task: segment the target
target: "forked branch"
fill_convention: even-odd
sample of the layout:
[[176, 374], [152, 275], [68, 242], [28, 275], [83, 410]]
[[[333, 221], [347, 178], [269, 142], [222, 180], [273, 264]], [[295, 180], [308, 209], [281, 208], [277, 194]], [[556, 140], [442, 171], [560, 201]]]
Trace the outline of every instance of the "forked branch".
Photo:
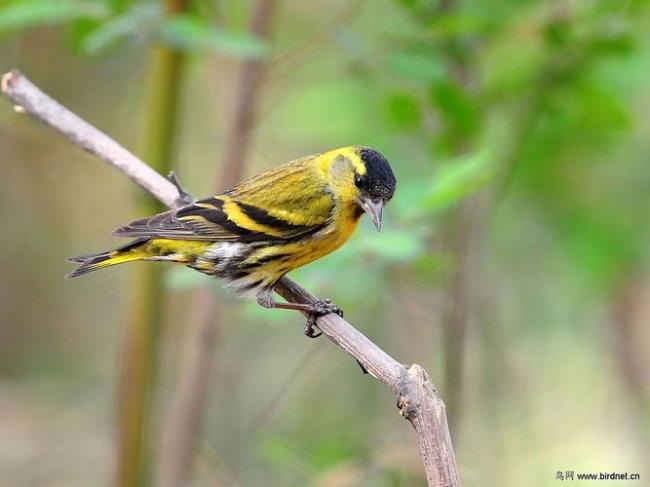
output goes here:
[[[449, 433], [444, 405], [425, 370], [417, 364], [408, 367], [396, 361], [341, 317], [331, 314], [318, 319], [317, 324], [327, 338], [358, 361], [371, 375], [388, 386], [397, 395], [399, 411], [414, 427], [429, 486], [442, 487], [460, 486], [455, 457]], [[28, 113], [63, 134], [74, 143], [122, 172], [133, 181], [170, 208], [176, 208], [184, 204], [176, 186], [116, 142], [74, 114], [41, 91], [17, 70], [12, 70], [1, 78], [1, 91], [16, 107], [17, 112]], [[310, 303], [316, 300], [311, 294], [288, 278], [283, 278], [276, 288], [277, 292], [290, 302]]]

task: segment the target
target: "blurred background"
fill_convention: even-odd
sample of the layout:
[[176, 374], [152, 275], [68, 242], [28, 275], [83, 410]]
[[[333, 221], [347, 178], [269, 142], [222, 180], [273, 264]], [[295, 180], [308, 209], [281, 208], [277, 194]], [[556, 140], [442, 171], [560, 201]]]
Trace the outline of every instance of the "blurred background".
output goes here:
[[[556, 472], [639, 472], [641, 482], [601, 482], [597, 485], [647, 485], [650, 450], [650, 174], [648, 162], [650, 151], [650, 5], [645, 1], [366, 0], [136, 1], [124, 0], [0, 0], [0, 69], [20, 68], [45, 91], [165, 173], [173, 168], [194, 196], [213, 194], [243, 177], [304, 155], [352, 144], [371, 145], [389, 158], [400, 182], [379, 235], [365, 219], [354, 238], [338, 252], [290, 276], [316, 295], [331, 298], [345, 309], [347, 319], [399, 361], [424, 365], [445, 399], [462, 481], [467, 486], [557, 486]], [[114, 268], [66, 282], [67, 257], [113, 247], [112, 229], [159, 208], [126, 178], [4, 101], [0, 102], [0, 486], [179, 485], [206, 486], [424, 486], [423, 472], [411, 427], [396, 414], [394, 396], [325, 339], [309, 340], [302, 335], [303, 318], [295, 312], [266, 311], [234, 299], [204, 276], [183, 268], [141, 264]]]

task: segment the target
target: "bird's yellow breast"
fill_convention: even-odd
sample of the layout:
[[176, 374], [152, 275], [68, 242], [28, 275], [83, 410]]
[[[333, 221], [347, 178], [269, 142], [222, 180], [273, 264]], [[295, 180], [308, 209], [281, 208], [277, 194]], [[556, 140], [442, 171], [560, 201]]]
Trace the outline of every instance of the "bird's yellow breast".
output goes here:
[[357, 227], [360, 215], [355, 207], [350, 206], [338, 209], [332, 220], [332, 224], [317, 234], [312, 238], [286, 245], [284, 249], [289, 249], [294, 256], [287, 261], [291, 266], [290, 271], [317, 260], [327, 255], [336, 250], [347, 242]]

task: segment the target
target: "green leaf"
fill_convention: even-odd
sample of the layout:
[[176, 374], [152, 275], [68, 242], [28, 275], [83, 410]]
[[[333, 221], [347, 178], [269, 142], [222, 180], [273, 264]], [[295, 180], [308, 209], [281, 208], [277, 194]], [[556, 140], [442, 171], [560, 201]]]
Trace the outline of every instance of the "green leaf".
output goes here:
[[489, 152], [483, 151], [460, 158], [441, 167], [434, 178], [434, 182], [429, 193], [423, 201], [422, 206], [424, 210], [437, 210], [448, 207], [481, 188], [490, 182], [496, 173]]
[[414, 129], [420, 126], [422, 118], [422, 112], [417, 99], [413, 94], [399, 91], [391, 93], [387, 96], [384, 104], [384, 108], [388, 123], [397, 129], [404, 130], [409, 130]]
[[72, 19], [87, 18], [101, 18], [109, 14], [108, 9], [100, 2], [63, 0], [59, 1], [41, 0], [24, 0], [22, 1], [14, 2], [0, 9], [0, 32], [22, 29], [42, 25], [54, 25], [64, 23]]
[[438, 108], [446, 123], [466, 136], [467, 135], [475, 132], [479, 124], [479, 116], [476, 102], [463, 90], [457, 84], [444, 80], [433, 84], [431, 91], [431, 101], [434, 106]]
[[81, 50], [87, 54], [95, 54], [125, 38], [135, 34], [140, 34], [145, 31], [147, 26], [152, 27], [159, 20], [161, 13], [160, 5], [147, 3], [137, 3], [122, 15], [101, 24], [89, 33], [85, 37], [81, 43]]
[[161, 35], [163, 40], [177, 47], [189, 50], [212, 50], [222, 53], [244, 58], [258, 58], [267, 55], [270, 47], [261, 39], [244, 34], [224, 31], [208, 24], [200, 19], [190, 15], [178, 15], [164, 22], [161, 29]]

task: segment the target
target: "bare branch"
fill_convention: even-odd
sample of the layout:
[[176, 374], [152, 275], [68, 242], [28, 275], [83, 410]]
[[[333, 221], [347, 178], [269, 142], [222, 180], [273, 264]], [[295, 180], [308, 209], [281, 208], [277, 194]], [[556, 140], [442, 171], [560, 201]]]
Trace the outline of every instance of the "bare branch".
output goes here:
[[2, 93], [15, 104], [19, 113], [26, 112], [33, 116], [65, 135], [70, 141], [124, 173], [127, 177], [146, 190], [165, 205], [169, 207], [174, 207], [180, 205], [178, 192], [173, 184], [116, 142], [111, 138], [83, 120], [41, 91], [34, 85], [19, 71], [15, 69], [3, 75], [1, 83]]
[[[410, 421], [415, 430], [429, 486], [438, 487], [455, 487], [460, 485], [443, 402], [440, 398], [423, 368], [417, 364], [407, 367], [396, 361], [345, 320], [331, 313], [318, 319], [317, 324], [327, 338], [361, 363], [371, 375], [390, 387], [398, 396], [398, 406], [402, 415]], [[18, 71], [14, 70], [2, 77], [1, 84], [3, 94], [14, 103], [24, 108], [26, 112], [66, 135], [70, 140], [123, 172], [135, 182], [150, 192], [169, 207], [173, 208], [180, 205], [180, 196], [175, 186], [115, 142], [44, 94]], [[286, 299], [293, 302], [307, 303], [315, 301], [314, 297], [304, 289], [287, 278], [283, 278], [276, 288], [277, 292]]]

